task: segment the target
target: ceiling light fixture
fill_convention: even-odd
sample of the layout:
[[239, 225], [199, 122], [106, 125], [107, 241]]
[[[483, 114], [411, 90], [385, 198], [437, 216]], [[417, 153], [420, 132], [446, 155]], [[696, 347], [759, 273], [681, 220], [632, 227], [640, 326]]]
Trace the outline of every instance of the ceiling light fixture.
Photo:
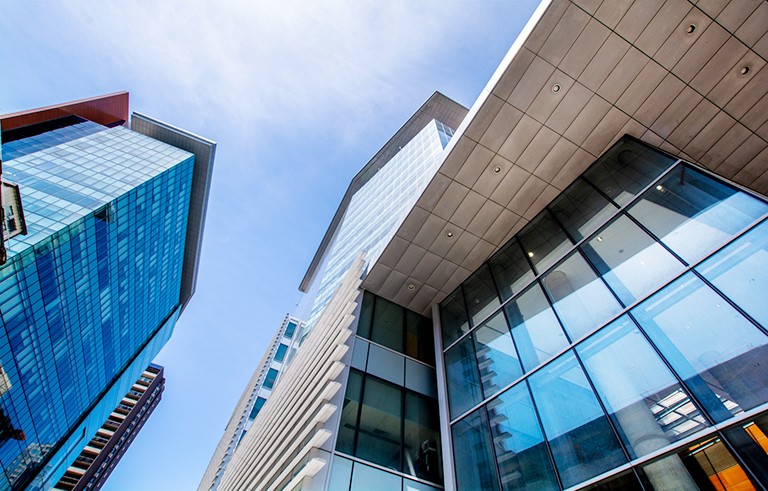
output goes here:
[[500, 166], [495, 166], [493, 170], [495, 173], [499, 173], [501, 170]]
[[552, 92], [555, 93], [559, 92], [561, 89], [561, 88], [560, 84], [554, 84], [552, 87]]
[[694, 33], [697, 27], [695, 24], [690, 24], [686, 29], [686, 34], [690, 35]]
[[451, 236], [452, 238], [454, 234], [452, 233], [454, 232], [449, 231], [446, 235], [450, 238]]

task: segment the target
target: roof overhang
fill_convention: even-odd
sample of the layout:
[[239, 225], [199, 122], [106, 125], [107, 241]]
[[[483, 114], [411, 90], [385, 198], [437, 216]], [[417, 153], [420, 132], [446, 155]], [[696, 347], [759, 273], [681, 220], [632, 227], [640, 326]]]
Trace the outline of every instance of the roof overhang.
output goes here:
[[768, 194], [768, 3], [760, 1], [700, 2], [681, 0], [635, 1], [543, 0], [449, 144], [441, 167], [366, 277], [362, 287], [413, 310], [431, 316], [430, 306], [451, 292], [625, 133], [679, 157], [702, 165], [724, 177], [763, 194]]
[[0, 125], [3, 131], [7, 131], [68, 116], [75, 115], [102, 125], [110, 127], [123, 124], [128, 120], [129, 104], [129, 93], [125, 91], [113, 93], [45, 107], [8, 114], [0, 116]]
[[133, 112], [131, 118], [131, 130], [145, 135], [191, 153], [195, 156], [183, 264], [181, 284], [180, 301], [182, 312], [195, 292], [205, 220], [216, 148], [215, 142], [137, 112]]

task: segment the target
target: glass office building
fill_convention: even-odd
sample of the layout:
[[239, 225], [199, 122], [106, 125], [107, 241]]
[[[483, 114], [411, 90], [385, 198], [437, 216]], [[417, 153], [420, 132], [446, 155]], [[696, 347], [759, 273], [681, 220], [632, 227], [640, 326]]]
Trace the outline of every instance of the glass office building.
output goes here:
[[719, 489], [758, 489], [768, 476], [767, 416], [754, 411], [768, 403], [768, 314], [764, 286], [768, 281], [768, 202], [699, 168], [652, 150], [631, 139], [624, 139], [593, 165], [441, 304], [441, 326], [458, 489], [567, 489], [601, 475], [597, 489]]
[[[0, 360], [8, 382], [0, 400], [4, 426], [0, 440], [0, 489], [46, 489], [54, 485], [168, 339], [183, 307], [188, 302], [192, 290], [185, 290], [185, 281], [195, 281], [187, 263], [196, 263], [198, 237], [202, 208], [191, 203], [194, 193], [207, 192], [208, 180], [194, 182], [210, 163], [195, 154], [146, 135], [123, 126], [127, 112], [127, 92], [2, 118], [4, 172], [20, 185], [29, 233], [8, 242], [8, 262], [0, 268], [0, 310], [3, 328], [0, 337]], [[119, 106], [122, 112], [105, 123], [86, 119], [91, 108], [108, 113], [111, 106]], [[146, 123], [159, 131], [171, 128], [147, 119]], [[179, 139], [187, 137], [182, 131], [173, 129]]]

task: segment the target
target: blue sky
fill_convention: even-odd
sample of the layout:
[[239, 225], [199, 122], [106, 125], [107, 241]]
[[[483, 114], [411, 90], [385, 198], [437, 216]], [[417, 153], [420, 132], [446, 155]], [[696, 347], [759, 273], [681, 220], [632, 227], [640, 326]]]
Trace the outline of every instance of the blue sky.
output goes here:
[[131, 93], [131, 108], [218, 141], [197, 293], [157, 361], [166, 367], [167, 386], [162, 401], [106, 485], [107, 490], [192, 490], [197, 486], [243, 388], [284, 315], [293, 310], [300, 297], [297, 287], [351, 178], [436, 89], [470, 107], [536, 7], [537, 1], [473, 2], [359, 2], [163, 1], [72, 1], [0, 0], [0, 112], [5, 113], [122, 90]]

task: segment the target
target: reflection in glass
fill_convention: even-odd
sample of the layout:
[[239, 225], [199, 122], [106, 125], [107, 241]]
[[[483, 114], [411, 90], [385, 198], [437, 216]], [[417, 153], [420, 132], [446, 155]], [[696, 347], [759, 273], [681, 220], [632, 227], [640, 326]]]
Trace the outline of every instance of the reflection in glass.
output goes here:
[[768, 401], [768, 338], [718, 295], [689, 272], [634, 309], [632, 313], [644, 330], [716, 422], [722, 421], [744, 410], [750, 409]]
[[592, 331], [619, 312], [621, 307], [602, 281], [598, 277], [579, 253], [576, 251], [550, 271], [543, 279], [543, 283], [553, 300], [555, 309], [572, 339], [576, 339]]
[[584, 491], [643, 491], [643, 489], [637, 478], [631, 470], [630, 472], [613, 477], [588, 487], [584, 488]]
[[360, 414], [359, 426], [355, 456], [391, 469], [401, 470], [402, 406], [401, 390], [396, 386], [369, 376], [365, 381], [363, 402]]
[[375, 297], [374, 295], [367, 292], [364, 292], [363, 298], [359, 321], [358, 320], [357, 334], [362, 337], [370, 339], [371, 330], [371, 326]]
[[488, 420], [484, 407], [480, 408], [452, 426], [453, 447], [457, 488], [463, 490], [499, 491], [499, 486], [494, 461], [491, 439], [488, 428]]
[[406, 392], [405, 397], [404, 444], [404, 456], [405, 460], [403, 473], [433, 482], [442, 483], [442, 465], [440, 451], [439, 414], [436, 400], [424, 397], [414, 393]]
[[624, 315], [579, 345], [577, 351], [602, 401], [632, 458], [640, 457], [659, 449], [707, 426], [706, 422], [699, 410], [629, 317]]
[[499, 312], [487, 322], [473, 333], [477, 362], [485, 396], [489, 397], [522, 375], [519, 359], [507, 324], [503, 313]]
[[675, 160], [630, 139], [626, 138], [615, 145], [582, 175], [594, 184], [604, 193], [621, 206], [626, 205], [647, 186], [673, 164]]
[[528, 371], [551, 358], [567, 346], [568, 342], [558, 321], [540, 287], [536, 282], [513, 301], [508, 303], [505, 308], [513, 338], [523, 365], [524, 370]]
[[336, 449], [342, 452], [352, 455], [354, 454], [354, 440], [358, 422], [359, 407], [362, 397], [363, 375], [355, 370], [350, 370], [340, 420]]
[[475, 353], [472, 340], [470, 336], [455, 345], [445, 353], [445, 360], [448, 396], [451, 418], [455, 418], [471, 408], [482, 400], [482, 393]]
[[524, 251], [528, 256], [534, 267], [540, 274], [556, 262], [571, 248], [572, 244], [564, 231], [557, 223], [551, 215], [545, 211], [536, 216], [517, 236]]
[[432, 321], [428, 318], [406, 309], [405, 354], [428, 364], [434, 366], [435, 362], [435, 350]]
[[681, 164], [654, 187], [646, 192], [628, 211], [675, 252], [690, 263], [696, 262], [768, 211], [768, 205], [761, 201], [722, 182], [716, 180], [686, 165]]
[[440, 319], [443, 342], [443, 349], [446, 348], [463, 334], [469, 330], [469, 324], [466, 309], [464, 305], [463, 294], [460, 285], [456, 290], [446, 297], [440, 305]]
[[516, 239], [512, 239], [495, 255], [489, 260], [489, 264], [503, 299], [505, 300], [511, 297], [532, 281], [535, 276]]
[[728, 440], [745, 463], [755, 475], [765, 483], [768, 483], [768, 415], [764, 414], [754, 420], [737, 426], [726, 431], [725, 434]]
[[716, 254], [701, 265], [696, 269], [736, 304], [763, 326], [768, 326], [768, 303], [765, 296], [768, 291], [768, 222], [764, 222]]
[[376, 297], [375, 307], [373, 314], [373, 325], [370, 339], [373, 341], [388, 347], [394, 350], [403, 353], [404, 309], [400, 306], [381, 297]]
[[573, 353], [568, 352], [529, 377], [530, 387], [564, 487], [572, 486], [626, 462], [625, 456], [599, 403]]
[[683, 491], [714, 490], [735, 491], [747, 491], [756, 489], [743, 469], [719, 437], [714, 437], [691, 446], [683, 451], [647, 465], [643, 467], [640, 473], [643, 483], [648, 490], [660, 491], [672, 489]]
[[504, 491], [521, 490], [555, 490], [559, 488], [550, 457], [525, 383], [520, 383], [486, 405], [492, 422], [491, 428], [502, 485]]
[[330, 479], [328, 487], [328, 491], [349, 491], [353, 465], [351, 460], [335, 455], [333, 457]]
[[606, 222], [618, 209], [615, 204], [611, 203], [592, 186], [582, 179], [577, 179], [549, 206], [550, 210], [570, 234], [574, 240], [578, 241], [588, 236]]
[[464, 282], [463, 287], [469, 313], [473, 325], [476, 325], [498, 308], [500, 304], [490, 271], [486, 265], [483, 265], [471, 276]]
[[352, 476], [352, 481], [350, 491], [379, 491], [385, 489], [400, 490], [402, 485], [402, 478], [394, 474], [369, 466], [363, 464], [355, 461]]
[[672, 277], [684, 269], [684, 265], [628, 218], [622, 215], [598, 233], [582, 247], [585, 254], [625, 305], [629, 305], [661, 286]]

